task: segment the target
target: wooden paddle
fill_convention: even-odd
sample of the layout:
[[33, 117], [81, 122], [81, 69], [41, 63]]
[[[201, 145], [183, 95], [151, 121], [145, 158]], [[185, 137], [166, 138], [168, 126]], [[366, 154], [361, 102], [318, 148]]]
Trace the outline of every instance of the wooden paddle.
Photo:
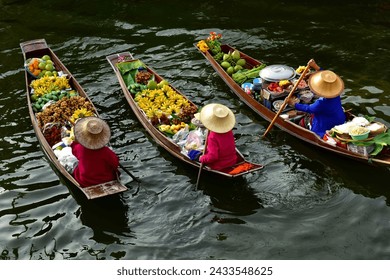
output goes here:
[[[196, 189], [198, 189], [199, 182], [200, 180], [201, 172], [203, 168], [204, 164], [202, 163], [201, 162], [200, 166], [197, 179], [196, 185]], [[208, 129], [206, 136], [205, 144], [204, 147], [202, 155], [204, 155], [204, 154], [206, 150], [207, 145], [208, 141], [209, 131]]]
[[119, 164], [119, 165], [123, 171], [124, 171], [135, 181], [139, 183], [140, 183], [140, 180], [137, 178], [129, 171], [120, 163]]
[[267, 129], [262, 136], [263, 137], [267, 136], [266, 135], [270, 130], [274, 124], [276, 120], [284, 109], [287, 104], [288, 101], [291, 97], [295, 91], [297, 87], [304, 77], [309, 69], [310, 69], [310, 64], [309, 66], [310, 60], [308, 63], [297, 82], [295, 83], [292, 89], [284, 101], [279, 109], [279, 110], [271, 122]]

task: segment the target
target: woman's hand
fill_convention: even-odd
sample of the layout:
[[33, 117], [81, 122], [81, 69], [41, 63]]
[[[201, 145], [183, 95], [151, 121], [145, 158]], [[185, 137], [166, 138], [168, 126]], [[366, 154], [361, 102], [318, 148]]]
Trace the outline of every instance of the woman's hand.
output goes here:
[[320, 68], [317, 64], [314, 59], [311, 59], [308, 63], [309, 66], [315, 70], [318, 71], [320, 70]]
[[295, 104], [299, 102], [299, 99], [294, 97], [292, 97], [287, 100], [287, 104], [292, 107], [295, 108]]

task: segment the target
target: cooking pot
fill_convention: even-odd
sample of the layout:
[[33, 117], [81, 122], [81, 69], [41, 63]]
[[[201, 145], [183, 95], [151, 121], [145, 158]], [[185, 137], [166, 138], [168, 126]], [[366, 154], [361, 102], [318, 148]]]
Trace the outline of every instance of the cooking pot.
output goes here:
[[278, 65], [280, 64], [276, 65], [271, 65], [267, 66], [261, 70], [259, 74], [261, 78], [267, 81], [272, 82], [277, 82], [283, 80], [290, 80], [294, 78], [296, 74], [295, 70], [292, 67], [284, 65]]

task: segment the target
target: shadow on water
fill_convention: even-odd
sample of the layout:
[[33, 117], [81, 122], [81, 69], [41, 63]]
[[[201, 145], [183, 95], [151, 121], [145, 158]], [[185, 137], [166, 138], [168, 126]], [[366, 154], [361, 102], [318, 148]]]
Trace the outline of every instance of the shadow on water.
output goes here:
[[239, 218], [241, 216], [247, 216], [255, 213], [259, 209], [264, 208], [262, 201], [248, 185], [245, 177], [233, 178], [223, 178], [213, 175], [205, 175], [202, 182], [199, 186], [199, 190], [202, 190], [204, 194], [209, 196], [212, 205], [211, 212], [216, 213], [212, 221], [220, 223], [245, 224], [246, 222]]
[[93, 238], [96, 242], [108, 244], [118, 242], [121, 240], [120, 236], [135, 237], [129, 227], [128, 214], [129, 208], [123, 198], [123, 193], [108, 196], [90, 200], [75, 186], [61, 174], [52, 166], [53, 169], [58, 176], [60, 180], [68, 189], [70, 193], [80, 207], [75, 214], [81, 220], [82, 224], [92, 229], [94, 233]]
[[390, 168], [381, 166], [374, 166], [368, 163], [358, 161], [334, 154], [312, 146], [308, 146], [296, 139], [288, 137], [287, 140], [295, 152], [300, 154], [308, 158], [308, 160], [301, 160], [302, 168], [314, 169], [316, 173], [332, 172], [336, 180], [341, 180], [343, 185], [355, 193], [371, 198], [376, 198], [382, 196], [386, 198], [386, 204], [390, 206], [390, 190], [388, 187], [388, 180], [390, 173]]
[[80, 207], [76, 214], [84, 225], [90, 227], [94, 233], [93, 238], [96, 242], [108, 244], [121, 242], [123, 236], [134, 238], [134, 234], [129, 227], [128, 214], [129, 208], [123, 199], [122, 194], [118, 194], [93, 200], [81, 199], [77, 200], [80, 206]]
[[[211, 211], [217, 214], [227, 214], [233, 216], [246, 216], [255, 213], [257, 209], [264, 208], [261, 199], [257, 197], [253, 189], [249, 187], [245, 175], [237, 178], [230, 178], [211, 173], [202, 172], [200, 178], [198, 189], [197, 191], [203, 191], [204, 194], [210, 197], [212, 207]], [[172, 162], [178, 168], [175, 172], [176, 175], [182, 175], [188, 177], [195, 191], [199, 169], [187, 165], [169, 154], [161, 148], [161, 155], [167, 160]], [[213, 220], [222, 223], [234, 223], [241, 224], [245, 222], [235, 217], [233, 218], [216, 218]], [[263, 172], [263, 170], [259, 170], [258, 172]]]

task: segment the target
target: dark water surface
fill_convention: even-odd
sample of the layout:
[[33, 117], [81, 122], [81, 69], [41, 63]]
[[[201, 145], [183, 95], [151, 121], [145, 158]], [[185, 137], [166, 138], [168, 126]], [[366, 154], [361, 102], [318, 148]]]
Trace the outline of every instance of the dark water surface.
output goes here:
[[[342, 98], [344, 106], [362, 115], [369, 114], [390, 126], [390, 44], [390, 6], [388, 1], [298, 1], [293, 4], [279, 1], [139, 1], [23, 1], [1, 0], [0, 5], [0, 154], [0, 259], [390, 259], [390, 206], [389, 169], [372, 167], [332, 155], [306, 145], [276, 128], [264, 140], [260, 136], [269, 125], [238, 100], [192, 45], [213, 31], [223, 33], [223, 42], [228, 43], [269, 64], [303, 65], [312, 57], [323, 67], [332, 69], [343, 77], [346, 89]], [[19, 45], [22, 41], [44, 38], [84, 88], [112, 129], [112, 145], [123, 162], [142, 182], [140, 188], [124, 174], [130, 190], [118, 196], [98, 201], [88, 201], [56, 174], [40, 149], [33, 131], [26, 104], [22, 54]], [[236, 181], [224, 181], [203, 176], [199, 190], [195, 189], [197, 171], [185, 166], [157, 145], [135, 118], [105, 57], [110, 54], [128, 50], [153, 68], [198, 105], [214, 102], [223, 103], [233, 110], [237, 118], [235, 133], [238, 147], [248, 159], [265, 164], [266, 169]]]

